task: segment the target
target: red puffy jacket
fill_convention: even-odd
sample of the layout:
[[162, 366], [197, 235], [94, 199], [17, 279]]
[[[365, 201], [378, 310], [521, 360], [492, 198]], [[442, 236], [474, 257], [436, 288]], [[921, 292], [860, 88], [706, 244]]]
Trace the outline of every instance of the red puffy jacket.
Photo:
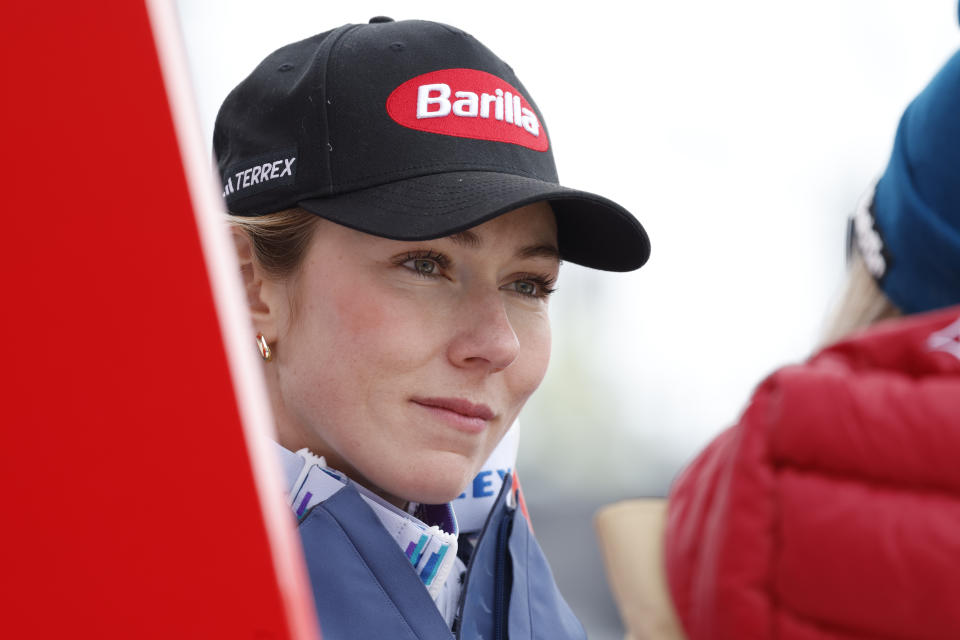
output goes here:
[[689, 640], [766, 638], [792, 640], [960, 638], [960, 306], [947, 310], [890, 322], [827, 348], [803, 365], [783, 368], [760, 385], [738, 425], [721, 434], [678, 478], [670, 498], [666, 535], [666, 569], [672, 598]]

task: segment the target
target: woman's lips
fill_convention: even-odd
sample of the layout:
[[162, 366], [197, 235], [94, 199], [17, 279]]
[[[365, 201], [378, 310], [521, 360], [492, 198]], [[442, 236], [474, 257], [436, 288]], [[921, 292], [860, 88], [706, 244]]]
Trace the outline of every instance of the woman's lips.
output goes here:
[[495, 413], [487, 406], [482, 404], [475, 404], [467, 400], [456, 398], [413, 398], [412, 401], [455, 428], [472, 433], [479, 433], [487, 427], [489, 421], [495, 417]]

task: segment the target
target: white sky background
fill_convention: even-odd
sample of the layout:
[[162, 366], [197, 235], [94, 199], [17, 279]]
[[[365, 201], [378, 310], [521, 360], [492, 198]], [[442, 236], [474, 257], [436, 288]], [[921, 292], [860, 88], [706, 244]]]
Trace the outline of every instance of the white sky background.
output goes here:
[[616, 496], [661, 493], [672, 475], [714, 434], [735, 419], [756, 383], [778, 365], [804, 358], [813, 347], [842, 278], [845, 217], [872, 176], [883, 169], [901, 110], [960, 44], [956, 0], [811, 0], [802, 3], [765, 0], [685, 0], [621, 3], [598, 0], [557, 10], [557, 2], [427, 2], [182, 0], [178, 3], [203, 125], [208, 141], [221, 99], [268, 53], [285, 44], [349, 22], [365, 22], [374, 15], [444, 21], [469, 31], [511, 65], [543, 111], [563, 184], [600, 193], [633, 210], [652, 238], [650, 264], [633, 274], [607, 274], [565, 264], [553, 304], [554, 357], [547, 379], [524, 413], [520, 468], [527, 485], [546, 483]]

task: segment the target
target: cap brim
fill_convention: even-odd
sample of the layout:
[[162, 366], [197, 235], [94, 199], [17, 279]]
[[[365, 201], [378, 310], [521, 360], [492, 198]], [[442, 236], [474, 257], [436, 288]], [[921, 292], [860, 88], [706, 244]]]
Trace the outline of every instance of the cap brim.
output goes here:
[[399, 240], [426, 240], [455, 234], [522, 206], [541, 201], [549, 201], [557, 217], [559, 250], [564, 260], [585, 266], [610, 271], [629, 271], [639, 268], [647, 261], [650, 251], [649, 239], [641, 224], [624, 208], [601, 196], [560, 186], [554, 183], [504, 173], [481, 171], [466, 171], [435, 174], [411, 178], [334, 196], [305, 200], [298, 203], [303, 209], [344, 226], [382, 237]]

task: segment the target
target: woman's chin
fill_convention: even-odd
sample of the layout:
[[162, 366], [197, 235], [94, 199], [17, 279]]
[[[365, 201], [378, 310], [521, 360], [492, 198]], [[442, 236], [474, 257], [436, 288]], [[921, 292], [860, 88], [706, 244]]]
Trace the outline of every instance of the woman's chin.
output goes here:
[[396, 487], [396, 491], [387, 492], [396, 496], [404, 502], [415, 502], [427, 504], [440, 504], [450, 502], [459, 496], [469, 481], [460, 481], [459, 476], [456, 482], [446, 481], [441, 478], [423, 479], [419, 478], [404, 483], [403, 487]]
[[373, 484], [377, 486], [376, 492], [395, 504], [401, 504], [405, 502], [415, 502], [427, 504], [440, 504], [450, 502], [457, 498], [471, 482], [476, 473], [472, 465], [425, 465], [412, 474], [403, 474], [398, 477], [373, 480]]

